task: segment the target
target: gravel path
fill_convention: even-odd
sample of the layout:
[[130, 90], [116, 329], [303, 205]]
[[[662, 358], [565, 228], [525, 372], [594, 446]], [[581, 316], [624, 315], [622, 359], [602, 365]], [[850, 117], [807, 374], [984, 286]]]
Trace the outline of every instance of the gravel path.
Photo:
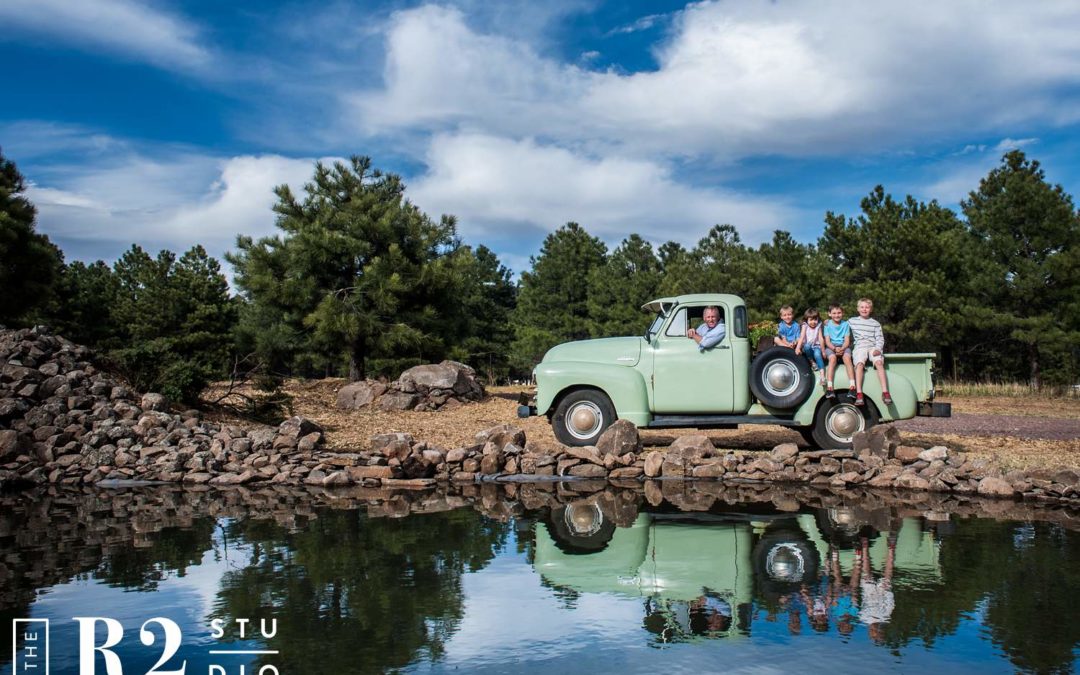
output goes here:
[[894, 424], [900, 430], [918, 433], [952, 434], [976, 436], [1009, 436], [1024, 439], [1075, 440], [1080, 439], [1080, 419], [1070, 419], [1021, 416], [1014, 416], [958, 413], [949, 418], [938, 418], [918, 417], [908, 420], [899, 421]]

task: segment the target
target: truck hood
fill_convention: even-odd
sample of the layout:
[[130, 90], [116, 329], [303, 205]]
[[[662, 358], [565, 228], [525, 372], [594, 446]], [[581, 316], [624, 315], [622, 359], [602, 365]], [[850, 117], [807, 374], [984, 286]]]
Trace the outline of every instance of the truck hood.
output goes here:
[[546, 363], [562, 361], [572, 361], [596, 363], [602, 363], [632, 367], [638, 364], [642, 348], [643, 338], [639, 337], [616, 337], [578, 341], [562, 344], [552, 348], [545, 355], [542, 362]]

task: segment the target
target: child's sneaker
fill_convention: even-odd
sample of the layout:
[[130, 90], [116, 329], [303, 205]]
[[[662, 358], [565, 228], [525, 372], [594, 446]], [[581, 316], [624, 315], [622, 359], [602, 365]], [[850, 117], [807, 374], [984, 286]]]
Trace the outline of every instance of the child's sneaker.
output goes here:
[[857, 395], [856, 390], [855, 388], [849, 388], [848, 394], [848, 398], [853, 400], [856, 399]]
[[861, 407], [865, 405], [863, 393], [858, 393], [855, 398], [854, 405]]
[[825, 396], [826, 399], [834, 400], [836, 397], [835, 391], [832, 387], [828, 387]]
[[890, 405], [893, 403], [893, 399], [888, 391], [884, 391], [882, 395], [882, 400], [886, 405]]

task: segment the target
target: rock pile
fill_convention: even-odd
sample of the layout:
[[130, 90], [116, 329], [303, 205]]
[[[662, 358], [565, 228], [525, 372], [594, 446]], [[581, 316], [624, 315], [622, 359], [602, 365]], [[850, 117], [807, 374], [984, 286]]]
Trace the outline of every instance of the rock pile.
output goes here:
[[836, 489], [867, 487], [1044, 500], [1080, 503], [1080, 477], [1070, 469], [1001, 472], [984, 459], [972, 459], [941, 446], [926, 448], [903, 445], [895, 427], [879, 426], [858, 434], [852, 450], [802, 450], [793, 443], [778, 445], [769, 453], [738, 453], [718, 450], [706, 435], [680, 436], [668, 448], [644, 451], [634, 424], [620, 419], [601, 436], [596, 447], [567, 447], [556, 443], [527, 441], [524, 431], [506, 424], [481, 432], [472, 446], [445, 450], [401, 433], [373, 436], [370, 452], [321, 455], [322, 464], [309, 474], [308, 484], [342, 486], [427, 487], [439, 482], [520, 482], [552, 480], [595, 479], [617, 482], [656, 479], [717, 479], [733, 483], [789, 483]]
[[270, 480], [294, 463], [305, 461], [323, 443], [322, 429], [304, 418], [292, 418], [278, 426], [249, 429], [203, 421], [198, 411], [170, 414], [168, 401], [160, 394], [148, 393], [141, 396], [93, 364], [89, 350], [40, 328], [0, 331], [0, 452], [0, 486], [17, 482], [75, 484], [110, 479], [199, 482], [248, 482], [257, 478]]
[[387, 384], [373, 380], [352, 383], [339, 390], [337, 397], [338, 407], [344, 409], [358, 409], [369, 406], [375, 406], [382, 410], [391, 411], [411, 410], [420, 412], [455, 408], [467, 402], [481, 400], [485, 394], [483, 387], [477, 380], [475, 371], [467, 365], [448, 360], [440, 363], [416, 366], [403, 372], [398, 380]]

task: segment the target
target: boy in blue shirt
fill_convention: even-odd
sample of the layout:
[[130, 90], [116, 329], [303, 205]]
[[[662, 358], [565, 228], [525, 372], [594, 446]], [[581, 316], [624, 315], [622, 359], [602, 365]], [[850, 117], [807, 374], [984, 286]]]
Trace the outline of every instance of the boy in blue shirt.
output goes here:
[[842, 358], [849, 383], [849, 398], [856, 399], [855, 376], [851, 352], [851, 330], [848, 322], [843, 320], [843, 310], [841, 305], [835, 303], [830, 305], [829, 310], [830, 320], [823, 326], [825, 353], [828, 359], [828, 364], [826, 376], [827, 384], [826, 398], [832, 399], [836, 397], [833, 386], [835, 368], [838, 357]]
[[774, 339], [774, 345], [795, 349], [797, 343], [799, 338], [801, 329], [799, 325], [793, 321], [793, 308], [789, 305], [782, 306], [779, 313], [780, 321], [778, 324], [778, 334]]

